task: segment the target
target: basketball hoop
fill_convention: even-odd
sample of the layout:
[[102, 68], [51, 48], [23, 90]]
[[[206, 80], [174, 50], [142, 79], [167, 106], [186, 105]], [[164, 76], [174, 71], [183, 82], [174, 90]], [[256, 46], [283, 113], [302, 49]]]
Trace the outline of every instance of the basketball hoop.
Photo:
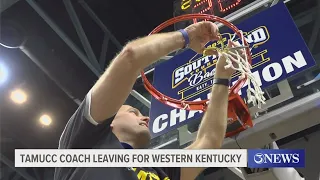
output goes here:
[[[261, 90], [257, 83], [253, 83], [255, 89], [251, 88], [250, 84], [250, 79], [254, 79], [250, 72], [252, 60], [250, 48], [248, 43], [244, 37], [243, 33], [236, 26], [229, 22], [219, 17], [211, 15], [203, 14], [188, 14], [186, 15], [178, 16], [164, 22], [154, 29], [149, 35], [157, 33], [169, 26], [181, 21], [197, 19], [208, 20], [221, 23], [233, 30], [235, 34], [242, 40], [242, 45], [245, 46], [245, 60], [240, 61], [235, 63], [244, 63], [243, 67], [236, 68], [232, 66], [232, 62], [227, 58], [228, 68], [232, 68], [238, 71], [242, 74], [240, 79], [229, 89], [229, 95], [228, 118], [232, 119], [228, 124], [231, 122], [239, 122], [240, 126], [230, 132], [228, 132], [226, 136], [231, 136], [247, 128], [247, 126], [252, 127], [252, 122], [250, 114], [247, 106], [239, 95], [238, 93], [242, 86], [247, 82], [248, 84], [248, 96], [250, 101], [259, 100], [263, 101], [263, 98], [259, 97], [252, 96], [251, 93], [255, 93], [260, 90]], [[195, 101], [184, 101], [172, 98], [158, 91], [148, 80], [143, 70], [141, 76], [145, 87], [148, 92], [156, 99], [161, 102], [174, 108], [189, 110], [198, 110], [205, 111], [208, 105], [209, 100]], [[225, 52], [223, 55], [228, 56], [232, 56]], [[262, 91], [258, 93], [259, 95], [263, 94]], [[249, 76], [249, 82], [247, 80]]]

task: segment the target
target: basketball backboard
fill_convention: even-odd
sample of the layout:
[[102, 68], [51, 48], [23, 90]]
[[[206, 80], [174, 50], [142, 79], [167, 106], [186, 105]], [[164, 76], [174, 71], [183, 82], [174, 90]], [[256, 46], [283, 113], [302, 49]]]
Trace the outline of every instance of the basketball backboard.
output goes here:
[[[250, 112], [254, 119], [255, 127], [251, 130], [249, 129], [245, 132], [239, 134], [237, 141], [242, 137], [247, 141], [248, 139], [246, 133], [248, 134], [253, 130], [254, 140], [246, 143], [249, 144], [255, 144], [254, 146], [250, 146], [250, 148], [255, 148], [259, 147], [258, 143], [262, 146], [271, 142], [282, 138], [317, 124], [319, 122], [314, 118], [309, 118], [301, 123], [296, 122], [299, 126], [289, 126], [293, 128], [288, 128], [289, 124], [293, 124], [294, 121], [289, 121], [288, 118], [295, 119], [297, 114], [289, 114], [294, 112], [298, 112], [298, 109], [292, 109], [292, 108], [302, 107], [296, 105], [298, 104], [305, 103], [304, 111], [315, 108], [318, 96], [319, 82], [316, 77], [320, 72], [319, 68], [316, 66], [309, 69], [302, 74], [298, 74], [270, 86], [265, 89], [267, 100], [266, 105], [259, 109], [256, 107], [251, 107]], [[195, 137], [199, 122], [192, 122], [168, 133], [154, 139], [152, 144], [153, 148], [182, 148], [188, 145]], [[284, 1], [291, 12], [291, 16], [294, 18], [296, 26], [298, 27], [313, 56], [317, 63], [319, 63], [319, 52], [316, 52], [315, 46], [319, 46], [319, 43], [306, 34], [317, 34], [318, 28], [315, 32], [310, 29], [306, 30], [306, 26], [315, 20], [312, 15], [316, 9], [305, 11], [302, 10], [298, 11], [293, 10], [296, 2]], [[276, 4], [277, 1], [262, 1], [256, 1], [225, 17], [226, 19], [235, 23], [239, 23], [251, 16], [252, 16]], [[231, 137], [230, 139], [226, 139], [225, 148], [239, 148], [239, 142], [235, 142]], [[263, 131], [267, 131], [267, 126], [273, 134], [267, 133], [266, 141], [262, 141], [257, 134]], [[276, 132], [275, 126], [279, 127], [280, 134]], [[274, 116], [287, 117], [282, 119]], [[283, 127], [279, 125], [283, 123]], [[266, 136], [266, 134], [264, 134], [260, 136]], [[246, 148], [245, 146], [241, 146], [242, 148]]]

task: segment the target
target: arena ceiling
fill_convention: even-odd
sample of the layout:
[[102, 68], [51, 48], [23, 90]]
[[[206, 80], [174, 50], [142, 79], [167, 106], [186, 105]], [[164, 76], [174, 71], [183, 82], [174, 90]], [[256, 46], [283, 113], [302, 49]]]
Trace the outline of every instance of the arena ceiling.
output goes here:
[[[7, 81], [1, 85], [1, 152], [5, 160], [13, 162], [14, 148], [57, 148], [59, 137], [66, 123], [78, 106], [77, 102], [81, 101], [97, 79], [96, 75], [87, 67], [77, 55], [30, 5], [27, 1], [1, 1], [1, 42], [7, 45], [14, 46], [19, 45], [24, 37], [28, 38], [29, 53], [37, 55], [39, 62], [32, 61], [28, 56], [19, 49], [8, 49], [0, 46], [1, 61], [6, 65], [9, 73]], [[145, 0], [137, 1], [103, 1], [91, 0], [86, 2], [116, 38], [117, 44], [110, 42], [105, 57], [104, 68], [126, 42], [137, 37], [144, 36], [163, 21], [172, 17], [173, 12], [172, 1], [154, 1], [151, 6], [149, 1]], [[79, 50], [84, 54], [85, 50], [73, 25], [63, 0], [40, 0], [32, 2], [38, 5], [43, 11], [70, 39]], [[77, 1], [71, 1], [95, 54], [99, 59], [105, 34]], [[26, 103], [18, 106], [10, 101], [10, 92], [17, 88], [24, 89], [28, 95], [28, 99]], [[49, 114], [54, 121], [48, 128], [39, 123], [39, 117], [44, 113]], [[143, 107], [135, 98], [130, 98], [133, 104]], [[43, 176], [44, 171], [39, 170], [37, 176]], [[35, 175], [34, 171], [29, 169], [27, 173]], [[144, 113], [149, 113], [146, 107]], [[14, 31], [8, 26], [14, 27]]]
[[[4, 113], [5, 119], [12, 119], [9, 124], [15, 127], [18, 131], [10, 133], [17, 134], [28, 132], [32, 138], [24, 137], [32, 141], [22, 139], [20, 140], [32, 147], [35, 143], [37, 147], [46, 147], [42, 142], [38, 144], [35, 140], [41, 138], [52, 147], [56, 146], [57, 138], [54, 134], [59, 134], [68, 119], [77, 106], [77, 104], [65, 94], [70, 94], [75, 99], [82, 100], [89, 89], [97, 79], [96, 75], [90, 71], [87, 67], [77, 56], [31, 7], [26, 1], [20, 1], [2, 13], [2, 25], [11, 24], [16, 27], [18, 26], [21, 33], [31, 39], [36, 43], [30, 43], [30, 51], [40, 54], [39, 52], [48, 53], [39, 55], [39, 57], [47, 57], [38, 64], [43, 64], [43, 68], [39, 68], [33, 61], [18, 49], [8, 49], [1, 47], [1, 59], [8, 64], [10, 71], [10, 79], [6, 82], [4, 94], [9, 92], [13, 88], [22, 87], [28, 91], [29, 95], [28, 104], [18, 107], [12, 104], [4, 97], [5, 102]], [[88, 4], [106, 25], [116, 38], [121, 46], [131, 39], [145, 35], [149, 32], [158, 24], [172, 16], [172, 5], [169, 1], [167, 4], [158, 2], [153, 3], [153, 8], [144, 8], [147, 1], [120, 3], [118, 0], [111, 3], [103, 3], [103, 1], [87, 1]], [[81, 51], [85, 51], [69, 17], [65, 6], [62, 1], [37, 1], [38, 5], [42, 8]], [[83, 25], [84, 30], [95, 54], [99, 57], [104, 37], [104, 33], [91, 19], [79, 4], [73, 2], [74, 7]], [[52, 128], [39, 130], [49, 134], [42, 136], [32, 133], [40, 133], [36, 124], [37, 116], [42, 112], [47, 112], [54, 116], [54, 126], [59, 129]], [[106, 66], [118, 50], [112, 42], [109, 43], [105, 66]], [[20, 40], [14, 42], [9, 37], [2, 36], [2, 41], [13, 45]], [[63, 87], [66, 93], [56, 85], [55, 81]], [[3, 34], [10, 30], [3, 28]], [[50, 74], [54, 80], [53, 80], [46, 74]], [[49, 57], [45, 55], [51, 55], [54, 57]], [[21, 12], [18, 16], [17, 12]], [[17, 126], [17, 123], [22, 126]]]

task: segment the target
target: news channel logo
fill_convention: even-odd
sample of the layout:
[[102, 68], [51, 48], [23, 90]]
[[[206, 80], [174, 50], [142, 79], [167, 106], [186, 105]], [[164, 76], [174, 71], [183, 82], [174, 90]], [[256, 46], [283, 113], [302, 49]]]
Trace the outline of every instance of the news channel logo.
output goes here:
[[248, 167], [253, 168], [264, 168], [283, 167], [305, 167], [305, 150], [303, 149], [294, 149], [296, 150], [288, 149], [261, 149], [257, 150], [248, 150]]

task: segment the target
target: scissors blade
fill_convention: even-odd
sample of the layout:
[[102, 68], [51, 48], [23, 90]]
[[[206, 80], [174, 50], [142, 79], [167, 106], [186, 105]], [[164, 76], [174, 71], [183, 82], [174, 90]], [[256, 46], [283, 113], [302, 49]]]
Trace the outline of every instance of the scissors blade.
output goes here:
[[229, 50], [238, 50], [243, 49], [248, 47], [250, 46], [239, 46], [235, 47], [231, 47], [227, 49]]

